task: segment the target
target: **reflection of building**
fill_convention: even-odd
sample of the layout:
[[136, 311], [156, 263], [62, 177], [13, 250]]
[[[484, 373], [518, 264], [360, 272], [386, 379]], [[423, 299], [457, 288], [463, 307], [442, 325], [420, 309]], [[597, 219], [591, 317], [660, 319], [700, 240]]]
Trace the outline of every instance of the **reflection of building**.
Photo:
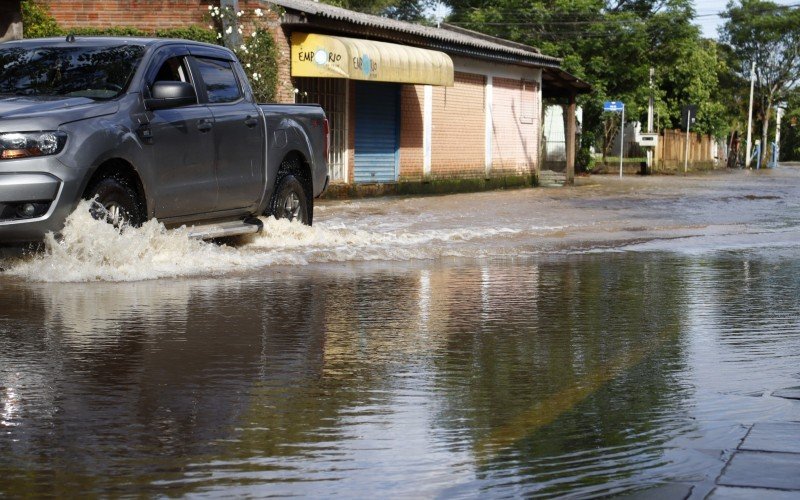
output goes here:
[[[538, 175], [542, 130], [542, 97], [566, 98], [572, 119], [566, 125], [574, 130], [574, 95], [589, 91], [589, 86], [560, 69], [560, 60], [527, 46], [447, 25], [435, 28], [359, 13], [309, 0], [221, 0], [221, 4], [244, 10], [276, 5], [284, 14], [269, 17], [279, 51], [279, 101], [320, 102], [331, 121], [330, 173], [334, 184], [394, 184], [398, 182], [440, 179], [514, 179], [525, 182]], [[63, 26], [131, 25], [149, 29], [203, 22], [203, 14], [214, 0], [181, 0], [168, 3], [169, 16], [163, 9], [164, 2], [105, 0], [83, 12], [72, 3], [49, 2], [52, 13]], [[574, 158], [574, 142], [566, 145], [569, 159]], [[571, 176], [573, 163], [567, 163], [567, 178]]]

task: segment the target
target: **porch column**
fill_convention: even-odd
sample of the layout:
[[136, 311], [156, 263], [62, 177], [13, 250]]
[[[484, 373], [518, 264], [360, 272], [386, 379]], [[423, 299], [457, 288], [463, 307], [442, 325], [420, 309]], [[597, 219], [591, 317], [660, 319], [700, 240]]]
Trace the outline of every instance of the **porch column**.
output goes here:
[[574, 184], [575, 170], [576, 142], [576, 98], [574, 93], [570, 93], [569, 102], [567, 107], [566, 118], [565, 148], [566, 150], [566, 183], [571, 185]]

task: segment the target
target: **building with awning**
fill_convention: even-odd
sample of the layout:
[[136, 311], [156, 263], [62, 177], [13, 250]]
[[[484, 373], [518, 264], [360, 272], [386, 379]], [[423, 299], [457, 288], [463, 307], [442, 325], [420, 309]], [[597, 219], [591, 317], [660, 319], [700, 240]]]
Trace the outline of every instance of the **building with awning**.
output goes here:
[[441, 52], [389, 43], [336, 36], [293, 32], [291, 36], [291, 73], [293, 77], [342, 78], [352, 80], [449, 86], [453, 86], [454, 76], [453, 62], [450, 57]]
[[[560, 59], [546, 55], [535, 48], [445, 24], [432, 27], [365, 14], [310, 0], [271, 0], [284, 11], [281, 20], [286, 46], [281, 49], [290, 54], [289, 69], [298, 102], [320, 102], [330, 118], [332, 139], [329, 163], [332, 182], [346, 184], [386, 184], [454, 179], [534, 181], [539, 175], [542, 128], [542, 97], [560, 97], [572, 104], [572, 158], [575, 150], [574, 119], [574, 97], [591, 89], [588, 85], [561, 69]], [[572, 179], [574, 164], [568, 166], [567, 179]]]

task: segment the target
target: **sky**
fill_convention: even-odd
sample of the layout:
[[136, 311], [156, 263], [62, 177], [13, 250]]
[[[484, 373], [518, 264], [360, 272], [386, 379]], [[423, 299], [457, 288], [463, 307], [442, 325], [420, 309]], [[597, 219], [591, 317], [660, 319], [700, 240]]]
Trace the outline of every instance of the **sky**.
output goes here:
[[[728, 0], [694, 0], [695, 8], [697, 17], [694, 22], [702, 27], [703, 36], [707, 38], [718, 39], [718, 35], [717, 28], [723, 24], [724, 20], [718, 14], [725, 10]], [[800, 0], [771, 0], [775, 3], [782, 5], [796, 5], [800, 4]]]

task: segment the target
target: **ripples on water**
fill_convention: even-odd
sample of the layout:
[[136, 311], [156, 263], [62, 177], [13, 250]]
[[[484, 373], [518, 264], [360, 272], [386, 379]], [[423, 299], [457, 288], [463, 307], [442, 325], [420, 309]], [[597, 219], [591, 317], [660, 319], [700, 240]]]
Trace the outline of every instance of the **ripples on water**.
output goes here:
[[[709, 487], [751, 422], [800, 420], [798, 406], [769, 393], [798, 382], [800, 262], [785, 230], [773, 246], [732, 242], [730, 227], [715, 235], [727, 250], [698, 250], [685, 239], [617, 246], [620, 252], [544, 255], [516, 250], [536, 248], [530, 240], [556, 230], [534, 220], [535, 231], [512, 219], [487, 238], [485, 229], [340, 226], [329, 223], [311, 229], [270, 220], [266, 235], [233, 247], [189, 241], [181, 231], [167, 233], [155, 223], [122, 235], [76, 231], [62, 243], [51, 242], [47, 253], [11, 263], [0, 293], [0, 495], [286, 495], [362, 497], [377, 494], [406, 497], [595, 496], [639, 490], [670, 481]], [[118, 283], [187, 273], [198, 277]], [[81, 215], [73, 224], [95, 224]]]
[[798, 302], [786, 295], [800, 275], [796, 258], [731, 254], [699, 259], [663, 255], [574, 257], [441, 262], [435, 265], [383, 264], [269, 273], [257, 278], [97, 284], [79, 289], [70, 284], [11, 284], [0, 291], [1, 302], [20, 304], [0, 321], [0, 490], [13, 494], [28, 491], [72, 495], [82, 491], [128, 494], [135, 492], [334, 495], [360, 496], [364, 491], [416, 496], [531, 495], [598, 495], [637, 489], [665, 481], [705, 482], [719, 474], [725, 450], [734, 449], [749, 422], [797, 417], [797, 408], [768, 394], [798, 372]]

